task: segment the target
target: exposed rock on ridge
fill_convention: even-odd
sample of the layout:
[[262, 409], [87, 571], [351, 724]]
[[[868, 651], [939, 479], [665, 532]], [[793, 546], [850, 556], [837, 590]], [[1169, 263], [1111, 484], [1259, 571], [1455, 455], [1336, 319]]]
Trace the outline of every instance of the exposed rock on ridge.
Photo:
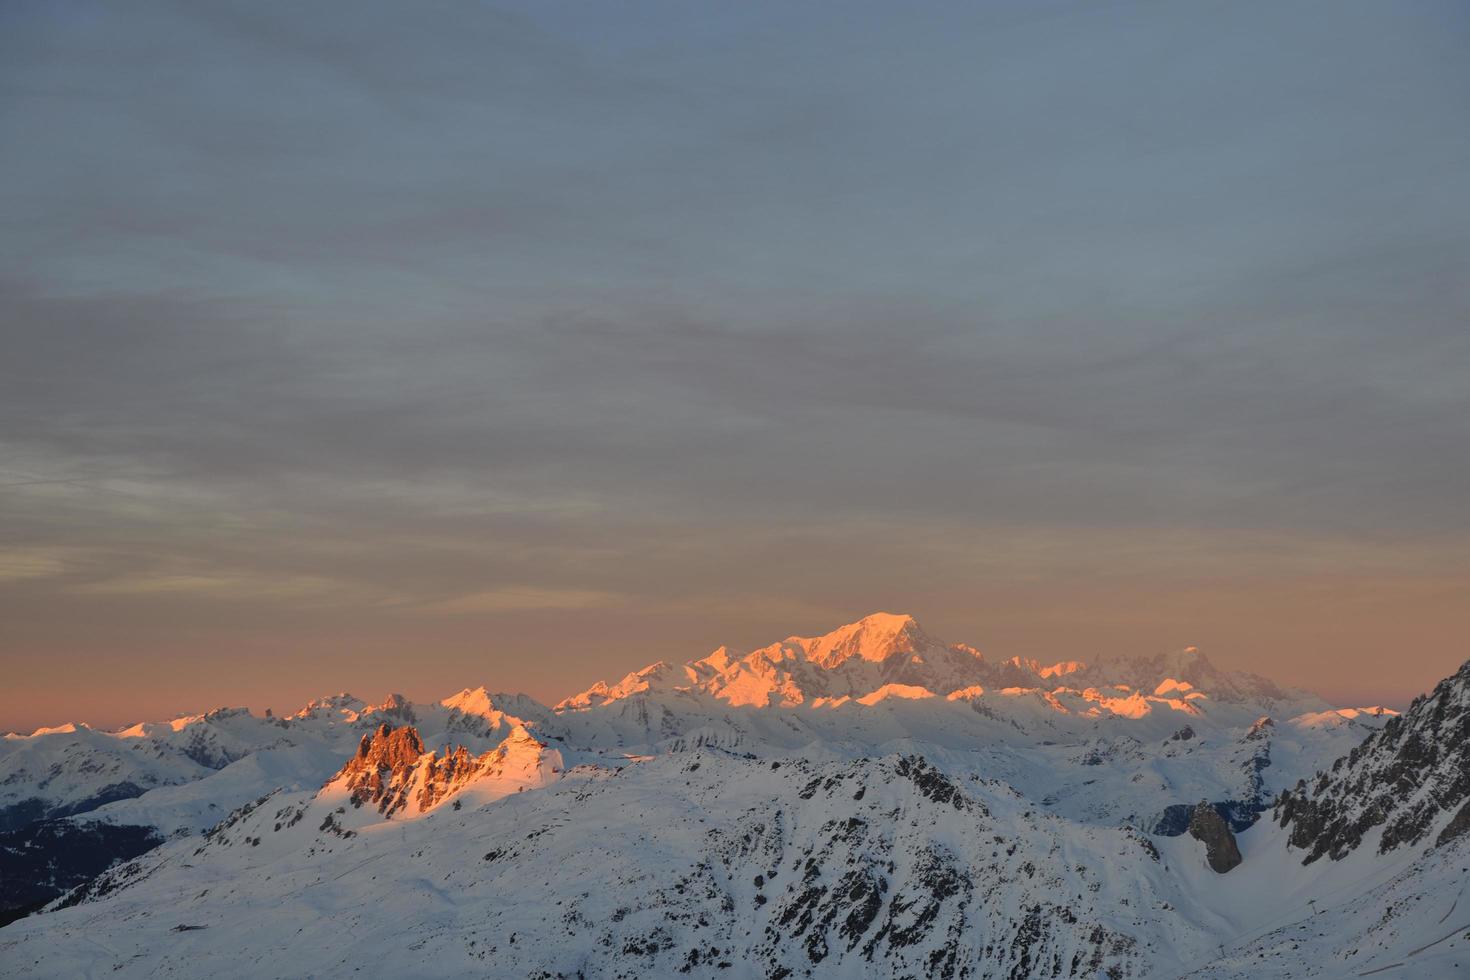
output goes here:
[[444, 748], [442, 753], [426, 752], [417, 730], [410, 726], [395, 728], [384, 722], [371, 734], [363, 736], [356, 754], [323, 789], [324, 793], [344, 790], [353, 807], [372, 807], [385, 817], [426, 813], [471, 784], [484, 779], [511, 790], [538, 784], [561, 770], [561, 756], [531, 735], [524, 726], [517, 725], [499, 746], [476, 757], [463, 745]]
[[[1309, 784], [1304, 781], [1279, 796], [1274, 813], [1281, 826], [1290, 828], [1290, 845], [1305, 850], [1304, 865], [1325, 855], [1339, 861], [1357, 848], [1369, 832], [1382, 826], [1379, 853], [1421, 842], [1446, 813], [1470, 804], [1470, 665], [1469, 660], [1455, 674], [1440, 682], [1431, 694], [1417, 698], [1404, 714], [1394, 718]], [[1440, 832], [1439, 843], [1453, 838], [1462, 824], [1458, 816]]]
[[1192, 811], [1187, 831], [1191, 837], [1204, 843], [1206, 848], [1206, 859], [1211, 869], [1220, 874], [1225, 874], [1243, 862], [1235, 838], [1228, 825], [1210, 803], [1202, 801]]

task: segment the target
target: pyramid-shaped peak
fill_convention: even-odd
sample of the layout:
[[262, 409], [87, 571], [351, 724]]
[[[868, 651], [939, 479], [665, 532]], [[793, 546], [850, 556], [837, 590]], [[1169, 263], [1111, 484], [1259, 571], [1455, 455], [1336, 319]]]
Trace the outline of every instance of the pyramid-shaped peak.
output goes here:
[[486, 716], [496, 710], [490, 694], [484, 686], [472, 689], [467, 687], [456, 694], [444, 699], [440, 703], [442, 707], [453, 710], [457, 710], [464, 714]]
[[896, 654], [910, 653], [935, 644], [911, 615], [877, 612], [820, 637], [802, 642], [810, 659], [826, 667], [832, 667], [853, 658], [876, 662], [883, 661]]
[[701, 660], [694, 662], [693, 666], [717, 672], [726, 670], [741, 657], [734, 649], [722, 644]]
[[875, 612], [864, 617], [850, 626], [882, 631], [899, 632], [909, 630], [921, 630], [913, 615], [881, 612]]

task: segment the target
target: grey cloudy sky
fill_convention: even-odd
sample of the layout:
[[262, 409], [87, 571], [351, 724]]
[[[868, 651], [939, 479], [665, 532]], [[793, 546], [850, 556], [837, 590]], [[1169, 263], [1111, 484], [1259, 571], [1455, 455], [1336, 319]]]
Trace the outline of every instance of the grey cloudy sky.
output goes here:
[[554, 698], [646, 662], [823, 629], [879, 607], [914, 612], [937, 632], [1004, 654], [1075, 656], [1199, 643], [1217, 659], [1351, 698], [1403, 700], [1463, 661], [1470, 618], [1470, 6], [1451, 3], [485, 4], [85, 3], [12, 1], [0, 7], [0, 651], [0, 728], [82, 717], [100, 724], [225, 701], [282, 706], [335, 687], [429, 697], [478, 682]]

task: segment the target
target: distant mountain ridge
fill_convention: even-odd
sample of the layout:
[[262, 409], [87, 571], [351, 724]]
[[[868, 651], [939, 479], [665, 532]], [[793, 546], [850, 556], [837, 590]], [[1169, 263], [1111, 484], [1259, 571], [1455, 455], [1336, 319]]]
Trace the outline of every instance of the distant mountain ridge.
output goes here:
[[960, 702], [989, 717], [1008, 717], [1019, 725], [1059, 723], [1063, 716], [1098, 717], [1194, 716], [1205, 701], [1250, 705], [1259, 714], [1299, 715], [1334, 710], [1314, 694], [1280, 687], [1257, 675], [1219, 670], [1195, 649], [1143, 658], [1048, 664], [1017, 658], [993, 660], [966, 644], [947, 644], [931, 636], [911, 616], [876, 613], [816, 638], [791, 637], [739, 656], [725, 648], [682, 665], [655, 663], [610, 684], [602, 682], [549, 708], [524, 695], [467, 688], [433, 705], [414, 705], [396, 693], [375, 706], [345, 693], [317, 699], [291, 715], [261, 718], [242, 708], [221, 708], [160, 723], [141, 723], [110, 733], [71, 723], [0, 740], [0, 830], [100, 808], [163, 787], [189, 785], [265, 748], [330, 747], [335, 753], [381, 723], [416, 724], [434, 745], [466, 735], [480, 751], [518, 725], [542, 730], [547, 736], [596, 741], [607, 738], [648, 747], [660, 738], [681, 735], [723, 709], [870, 707], [895, 700]]
[[993, 662], [972, 645], [943, 643], [926, 632], [912, 616], [877, 612], [819, 637], [790, 637], [737, 658], [724, 646], [709, 656], [677, 666], [659, 662], [629, 674], [614, 684], [602, 682], [555, 705], [557, 710], [581, 710], [640, 695], [685, 691], [710, 697], [736, 707], [829, 706], [876, 695], [885, 688], [902, 688], [907, 697], [979, 697], [988, 692], [1038, 691], [1074, 693], [1101, 711], [1134, 713], [1151, 711], [1150, 702], [1182, 702], [1204, 697], [1252, 703], [1299, 712], [1330, 708], [1319, 696], [1283, 687], [1257, 675], [1219, 670], [1196, 648], [1144, 658], [1113, 658], [1090, 664], [1074, 660], [1048, 664], [1015, 658]]
[[[1373, 924], [1361, 881], [1383, 883], [1394, 909], [1408, 909], [1443, 892], [1466, 846], [1465, 758], [1466, 684], [1456, 674], [1401, 718], [1383, 708], [1333, 708], [1316, 696], [1216, 666], [1194, 648], [1146, 658], [1044, 664], [939, 641], [909, 617], [878, 613], [818, 637], [792, 637], [740, 655], [725, 648], [684, 664], [657, 663], [550, 705], [476, 686], [426, 704], [395, 695], [373, 705], [344, 692], [278, 717], [229, 708], [105, 734], [72, 724], [0, 742], [0, 792], [44, 813], [0, 834], [0, 914], [19, 920], [0, 933], [0, 959], [20, 976], [228, 974], [250, 956], [277, 974], [729, 976], [742, 963], [761, 976], [931, 975], [956, 977], [1297, 976], [1270, 965], [1372, 958], [1348, 940], [1367, 929], [1430, 977], [1456, 953], [1427, 923]], [[1340, 932], [1257, 946], [1309, 899], [1341, 919]], [[99, 802], [96, 793], [129, 779], [136, 793]], [[1398, 821], [1408, 830], [1385, 852], [1379, 830]]]

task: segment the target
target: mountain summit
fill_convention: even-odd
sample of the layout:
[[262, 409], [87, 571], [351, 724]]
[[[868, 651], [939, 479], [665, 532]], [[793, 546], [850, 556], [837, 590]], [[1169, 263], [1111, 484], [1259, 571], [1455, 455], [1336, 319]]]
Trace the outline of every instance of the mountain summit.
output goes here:
[[681, 694], [712, 699], [736, 707], [835, 707], [852, 702], [871, 704], [896, 695], [909, 699], [1034, 696], [1060, 712], [1084, 711], [1139, 716], [1160, 707], [1191, 714], [1202, 699], [1257, 703], [1274, 711], [1324, 710], [1329, 705], [1311, 694], [1282, 688], [1256, 675], [1218, 670], [1197, 648], [1142, 658], [1118, 658], [1090, 664], [1073, 659], [1050, 664], [1015, 657], [995, 662], [971, 645], [945, 643], [923, 629], [911, 615], [878, 612], [817, 637], [792, 636], [739, 657], [723, 647], [703, 659], [676, 666], [661, 661], [629, 674], [615, 684], [602, 682], [557, 704], [558, 710], [585, 710], [621, 701]]
[[882, 663], [895, 656], [910, 654], [940, 645], [926, 634], [912, 616], [878, 612], [815, 639], [790, 638], [785, 642], [801, 647], [807, 659], [826, 669], [834, 669], [854, 657], [872, 663]]
[[[940, 640], [908, 616], [880, 612], [816, 637], [793, 636], [744, 653], [724, 648], [689, 663], [657, 662], [547, 708], [529, 697], [469, 686], [440, 700], [325, 698], [294, 714], [261, 717], [237, 708], [104, 733], [76, 725], [0, 741], [0, 875], [0, 916], [19, 919], [0, 933], [0, 961], [19, 977], [236, 975], [242, 962], [273, 975], [491, 975], [729, 976], [739, 962], [761, 976], [1127, 977], [1305, 975], [1320, 961], [1345, 976], [1412, 960], [1417, 976], [1454, 976], [1460, 951], [1444, 937], [1463, 891], [1470, 666], [1400, 719], [1390, 712], [1328, 707], [1318, 698], [1214, 665], [1195, 650], [1100, 662], [989, 658], [976, 647]], [[1328, 929], [1299, 930], [1303, 900], [1331, 915], [1340, 899], [1356, 902]], [[1275, 930], [1288, 929], [1271, 961], [1248, 939]], [[1348, 856], [1302, 868], [1301, 853]]]

